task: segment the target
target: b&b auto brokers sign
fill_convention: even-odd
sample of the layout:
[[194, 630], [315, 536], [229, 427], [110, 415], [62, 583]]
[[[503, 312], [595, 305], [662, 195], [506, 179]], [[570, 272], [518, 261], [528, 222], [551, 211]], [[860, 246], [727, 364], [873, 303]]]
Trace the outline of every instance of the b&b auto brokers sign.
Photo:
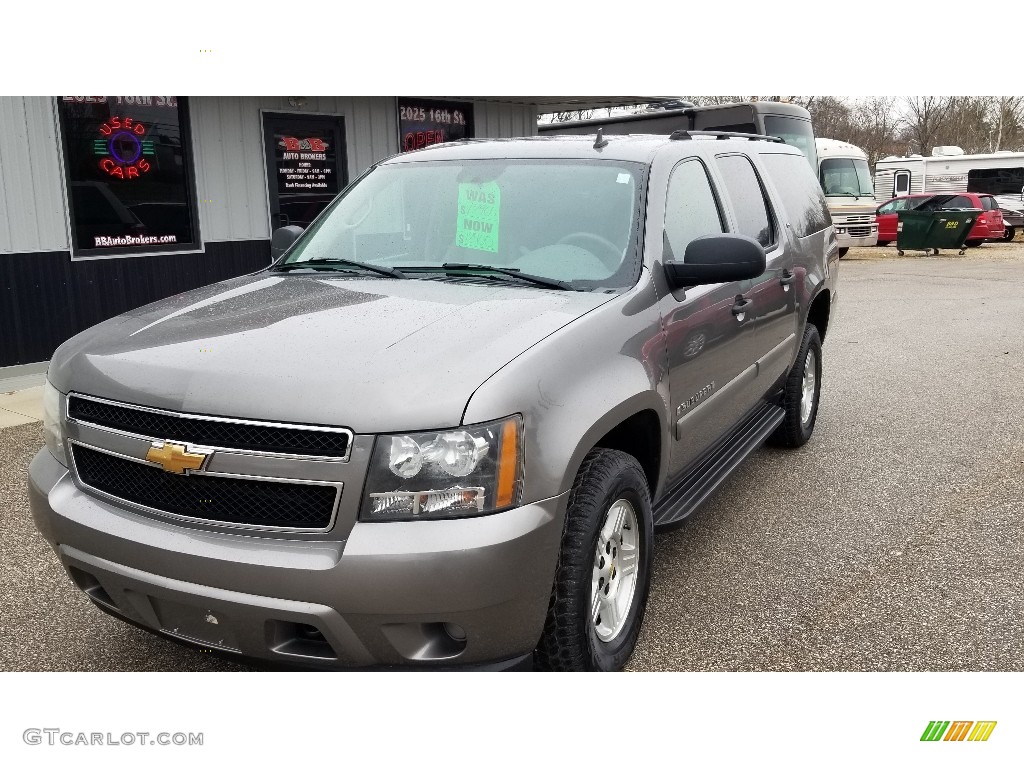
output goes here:
[[278, 189], [280, 193], [313, 192], [333, 194], [337, 192], [336, 153], [332, 138], [325, 136], [307, 136], [301, 137], [284, 135], [276, 138], [277, 155]]

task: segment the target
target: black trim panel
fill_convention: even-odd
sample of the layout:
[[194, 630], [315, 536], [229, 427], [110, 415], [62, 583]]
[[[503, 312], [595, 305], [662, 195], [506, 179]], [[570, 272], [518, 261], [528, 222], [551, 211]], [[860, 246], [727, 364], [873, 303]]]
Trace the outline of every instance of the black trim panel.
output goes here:
[[182, 292], [258, 270], [270, 264], [270, 241], [260, 240], [206, 243], [204, 253], [164, 254], [146, 257], [82, 260], [71, 261], [69, 251], [0, 254], [0, 367], [37, 362], [49, 359], [55, 349], [68, 338], [104, 320], [135, 308]]

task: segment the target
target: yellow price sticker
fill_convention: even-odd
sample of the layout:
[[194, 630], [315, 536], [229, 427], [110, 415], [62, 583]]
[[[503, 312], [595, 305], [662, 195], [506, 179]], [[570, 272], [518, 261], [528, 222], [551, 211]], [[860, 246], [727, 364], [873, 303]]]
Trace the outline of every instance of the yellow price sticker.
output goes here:
[[955, 221], [948, 221], [946, 224], [946, 228], [949, 229], [955, 229], [959, 226], [959, 222]]

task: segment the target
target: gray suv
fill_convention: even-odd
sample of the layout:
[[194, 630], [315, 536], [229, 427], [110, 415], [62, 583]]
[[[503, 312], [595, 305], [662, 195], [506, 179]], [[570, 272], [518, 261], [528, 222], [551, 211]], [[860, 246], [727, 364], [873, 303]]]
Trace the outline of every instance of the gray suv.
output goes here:
[[667, 136], [568, 137], [451, 143], [381, 161], [351, 185], [305, 230], [274, 233], [283, 255], [268, 269], [151, 304], [97, 325], [61, 345], [50, 362], [45, 398], [45, 445], [29, 467], [34, 520], [77, 586], [105, 612], [168, 638], [242, 658], [320, 668], [393, 666], [615, 670], [625, 665], [637, 641], [648, 593], [656, 531], [686, 519], [763, 441], [800, 447], [814, 429], [821, 381], [821, 348], [836, 297], [838, 250], [822, 192], [799, 150], [767, 137], [680, 132]]

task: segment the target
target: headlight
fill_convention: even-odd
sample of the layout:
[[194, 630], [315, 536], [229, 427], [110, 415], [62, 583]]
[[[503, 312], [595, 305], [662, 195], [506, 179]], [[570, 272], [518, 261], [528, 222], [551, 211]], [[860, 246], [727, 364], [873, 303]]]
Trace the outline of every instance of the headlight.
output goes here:
[[61, 393], [47, 381], [44, 386], [43, 395], [43, 427], [45, 444], [53, 456], [64, 466], [68, 464], [63, 441], [63, 435], [60, 417]]
[[473, 516], [498, 511], [514, 506], [519, 500], [522, 470], [522, 417], [514, 416], [501, 421], [438, 432], [378, 436], [371, 459], [359, 519], [372, 521], [430, 519]]

